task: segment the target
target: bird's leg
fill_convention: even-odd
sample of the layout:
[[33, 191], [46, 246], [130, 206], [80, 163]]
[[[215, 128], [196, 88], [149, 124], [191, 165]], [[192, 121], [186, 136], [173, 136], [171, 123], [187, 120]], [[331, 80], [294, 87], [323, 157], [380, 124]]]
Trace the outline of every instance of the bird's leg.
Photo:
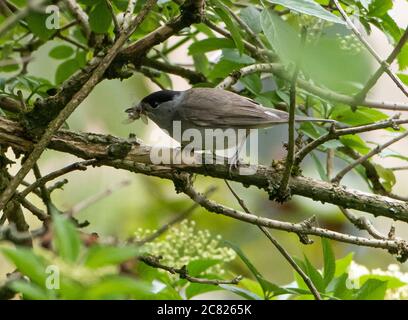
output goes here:
[[244, 147], [246, 141], [249, 134], [249, 130], [246, 130], [245, 136], [237, 145], [234, 154], [229, 160], [229, 173], [238, 168], [240, 164], [240, 160], [239, 157], [243, 147]]

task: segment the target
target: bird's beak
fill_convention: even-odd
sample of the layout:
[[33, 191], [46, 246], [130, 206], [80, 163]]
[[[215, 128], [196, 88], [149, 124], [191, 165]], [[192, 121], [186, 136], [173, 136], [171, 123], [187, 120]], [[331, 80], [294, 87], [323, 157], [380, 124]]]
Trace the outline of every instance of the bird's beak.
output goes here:
[[143, 107], [143, 103], [140, 103], [134, 107], [129, 108], [124, 111], [127, 113], [128, 113], [128, 119], [127, 119], [123, 122], [127, 123], [130, 123], [140, 118], [145, 124], [148, 124], [148, 119], [144, 108]]

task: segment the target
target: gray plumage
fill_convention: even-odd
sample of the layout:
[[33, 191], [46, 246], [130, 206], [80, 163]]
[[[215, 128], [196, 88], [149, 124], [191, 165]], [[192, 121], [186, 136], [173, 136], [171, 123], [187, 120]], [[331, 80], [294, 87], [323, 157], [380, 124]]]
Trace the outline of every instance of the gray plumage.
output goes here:
[[[146, 116], [156, 123], [160, 127], [173, 136], [173, 125], [174, 121], [180, 121], [182, 133], [187, 129], [198, 129], [201, 133], [206, 129], [250, 129], [271, 127], [271, 126], [288, 122], [288, 113], [283, 111], [264, 107], [255, 101], [232, 92], [220, 89], [208, 88], [193, 88], [185, 91], [178, 91], [164, 90], [156, 92], [147, 96], [136, 106], [125, 110], [128, 112], [130, 120], [135, 120], [142, 117], [142, 119]], [[333, 120], [309, 118], [296, 116], [295, 121], [300, 122], [304, 121], [327, 122], [333, 122]]]

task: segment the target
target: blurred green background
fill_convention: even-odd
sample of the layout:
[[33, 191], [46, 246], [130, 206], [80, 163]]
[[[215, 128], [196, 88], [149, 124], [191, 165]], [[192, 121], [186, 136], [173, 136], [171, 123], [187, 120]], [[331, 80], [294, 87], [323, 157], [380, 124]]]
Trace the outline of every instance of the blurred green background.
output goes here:
[[[100, 167], [72, 173], [65, 176], [69, 181], [63, 191], [59, 190], [53, 193], [53, 199], [60, 209], [67, 210], [84, 200], [108, 189], [113, 189], [113, 193], [75, 215], [80, 221], [87, 220], [91, 223], [84, 231], [96, 232], [103, 238], [110, 236], [125, 239], [132, 235], [138, 228], [156, 229], [193, 204], [185, 195], [177, 195], [171, 182], [104, 167]], [[68, 124], [71, 130], [109, 134], [126, 138], [130, 133], [134, 133], [148, 143], [153, 143], [162, 136], [151, 121], [148, 126], [139, 121], [129, 125], [121, 124], [125, 117], [124, 110], [157, 88], [138, 74], [125, 81], [114, 80], [101, 82], [86, 100], [68, 120]], [[286, 284], [293, 281], [293, 270], [256, 227], [223, 216], [210, 213], [198, 208], [190, 218], [197, 222], [198, 228], [207, 229], [214, 235], [221, 235], [224, 239], [239, 245], [253, 263], [265, 277], [278, 284]], [[266, 193], [253, 187], [247, 188], [237, 184], [233, 184], [236, 191], [247, 203], [250, 209], [258, 215], [286, 221], [298, 222], [313, 215], [317, 216], [320, 226], [343, 232], [359, 233], [348, 224], [335, 206], [315, 202], [299, 197], [294, 197], [292, 201], [282, 205], [269, 201]], [[384, 267], [396, 261], [385, 251], [347, 245], [333, 242], [337, 259], [351, 252], [355, 252], [355, 260], [370, 268]], [[306, 254], [316, 266], [322, 266], [320, 240], [316, 239], [315, 244], [306, 246], [301, 244], [295, 235], [277, 231], [271, 231], [294, 256]], [[50, 58], [48, 53], [56, 43], [51, 41], [36, 53], [35, 60], [29, 65], [29, 74], [52, 80], [59, 62]], [[281, 159], [285, 152], [282, 144], [285, 140], [286, 127], [282, 126], [261, 133], [260, 142], [267, 159]], [[210, 198], [231, 207], [240, 208], [223, 182], [212, 178], [198, 177], [196, 185], [200, 191], [204, 191], [211, 185], [215, 185], [219, 188]], [[40, 160], [40, 168], [43, 174], [53, 171], [78, 160], [72, 156], [48, 150]], [[350, 174], [344, 182], [356, 188], [368, 191], [364, 182], [354, 174]], [[305, 175], [319, 177], [312, 162], [309, 158], [303, 165]], [[236, 259], [230, 270], [240, 274], [248, 274], [247, 269]], [[391, 222], [380, 218], [374, 222], [381, 231], [388, 232]], [[0, 260], [0, 277], [13, 269], [6, 261]], [[186, 84], [179, 79], [175, 83], [175, 89], [186, 89]], [[404, 187], [407, 179], [398, 179], [399, 183], [396, 187], [396, 192]], [[27, 214], [29, 223], [33, 226], [40, 226], [35, 218]], [[403, 234], [408, 228], [397, 224], [397, 234]], [[120, 189], [118, 185], [125, 180], [131, 181], [131, 185]], [[37, 198], [29, 198], [37, 205], [42, 205]]]

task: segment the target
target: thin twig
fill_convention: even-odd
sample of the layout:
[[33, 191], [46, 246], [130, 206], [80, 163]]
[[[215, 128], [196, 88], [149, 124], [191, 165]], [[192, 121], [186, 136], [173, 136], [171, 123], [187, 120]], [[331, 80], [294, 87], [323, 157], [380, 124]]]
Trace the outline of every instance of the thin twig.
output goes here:
[[336, 129], [333, 125], [330, 129], [328, 133], [314, 140], [301, 149], [296, 155], [295, 164], [298, 165], [309, 153], [328, 141], [333, 140], [345, 135], [350, 135], [377, 130], [389, 128], [394, 127], [392, 128], [398, 129], [398, 125], [404, 124], [408, 123], [408, 119], [400, 119], [390, 118], [390, 119], [377, 122], [369, 124], [352, 127], [341, 129]]
[[81, 26], [85, 36], [88, 40], [91, 34], [91, 29], [88, 21], [89, 21], [88, 15], [86, 13], [81, 7], [75, 0], [65, 0], [64, 2], [68, 8], [72, 13]]
[[176, 268], [164, 265], [159, 262], [160, 258], [152, 256], [142, 256], [137, 259], [152, 267], [162, 269], [172, 274], [178, 274], [181, 278], [193, 283], [208, 284], [212, 285], [229, 284], [238, 284], [242, 277], [243, 276], [238, 276], [231, 280], [208, 279], [195, 277], [189, 275], [186, 267]]
[[86, 199], [75, 205], [68, 210], [63, 213], [67, 214], [69, 216], [73, 216], [80, 212], [99, 201], [111, 195], [115, 192], [120, 190], [121, 189], [130, 185], [132, 181], [128, 180], [125, 180], [112, 187], [110, 187], [105, 190]]
[[209, 211], [253, 224], [259, 226], [305, 235], [313, 235], [355, 245], [385, 249], [398, 255], [400, 260], [408, 259], [408, 244], [406, 241], [398, 239], [392, 240], [370, 239], [346, 234], [302, 223], [290, 223], [257, 216], [233, 209], [210, 200], [205, 197], [201, 194], [195, 191], [191, 184], [188, 184], [184, 186], [183, 192], [187, 194], [192, 200], [198, 203]]
[[139, 26], [150, 11], [152, 7], [156, 4], [157, 0], [148, 0], [137, 16], [129, 22], [129, 27], [124, 30], [106, 54], [101, 60], [87, 81], [65, 106], [55, 119], [51, 121], [46, 130], [29, 155], [19, 171], [10, 182], [8, 186], [0, 196], [0, 213], [13, 195], [15, 191], [25, 177], [40, 157], [52, 138], [54, 133], [63, 125], [66, 120], [79, 105], [90, 93], [99, 82], [115, 57], [131, 35], [135, 29]]
[[[329, 89], [320, 87], [305, 80], [299, 77], [297, 81], [297, 86], [312, 94], [324, 99], [335, 102], [337, 102], [352, 106], [362, 106], [370, 108], [398, 111], [408, 111], [408, 103], [380, 102], [367, 99], [363, 101], [357, 101], [355, 97], [353, 97], [335, 92]], [[291, 81], [291, 74], [287, 72], [287, 71], [283, 65], [276, 63], [262, 63], [244, 67], [226, 78], [218, 84], [217, 88], [225, 89], [229, 88], [238, 81], [240, 77], [250, 74], [260, 72], [269, 72], [287, 81]]]
[[96, 165], [99, 161], [95, 159], [91, 159], [93, 160], [88, 160], [74, 163], [67, 166], [63, 168], [50, 173], [38, 179], [30, 185], [19, 194], [19, 199], [26, 197], [28, 194], [38, 188], [44, 186], [48, 182], [68, 173], [74, 171], [78, 170], [82, 170], [82, 171], [86, 170], [88, 166]]
[[389, 239], [383, 235], [377, 230], [375, 228], [368, 218], [364, 217], [358, 217], [350, 212], [350, 211], [342, 207], [339, 207], [339, 208], [346, 218], [354, 225], [359, 229], [361, 230], [365, 230], [372, 236], [376, 239], [382, 239], [384, 240]]
[[[162, 226], [154, 232], [153, 233], [138, 241], [137, 242], [138, 245], [142, 245], [146, 243], [150, 242], [158, 238], [159, 237], [173, 226], [188, 218], [200, 205], [196, 203], [193, 204], [193, 205], [188, 208], [183, 212], [175, 217], [167, 223]], [[208, 189], [208, 190], [204, 192], [204, 195], [207, 196], [211, 195], [217, 188], [213, 186]]]
[[[270, 233], [265, 227], [257, 225], [258, 227], [272, 243], [293, 268], [302, 278], [315, 298], [317, 300], [321, 300], [321, 296], [311, 280], [299, 266], [291, 256]], [[233, 189], [227, 180], [224, 180], [227, 186], [244, 211], [249, 214], [252, 214], [244, 202]]]
[[[360, 41], [364, 45], [377, 61], [380, 65], [380, 68], [369, 81], [365, 88], [358, 94], [357, 100], [363, 100], [366, 96], [368, 92], [375, 84], [381, 75], [386, 72], [389, 76], [403, 93], [408, 97], [408, 93], [403, 84], [401, 80], [390, 70], [389, 65], [395, 58], [398, 52], [393, 51], [387, 60], [383, 61], [374, 49], [359, 31], [343, 9], [340, 4], [338, 0], [333, 0], [333, 2], [344, 19], [353, 32]], [[408, 33], [401, 40], [403, 45], [408, 38]], [[399, 48], [400, 46], [395, 47]], [[401, 47], [399, 50], [401, 50], [402, 46]], [[407, 28], [406, 34], [408, 30]]]
[[391, 145], [395, 143], [408, 136], [408, 131], [406, 131], [406, 132], [390, 140], [383, 144], [378, 146], [365, 155], [363, 156], [351, 163], [338, 173], [331, 181], [333, 183], [338, 184], [344, 176], [358, 165], [376, 155]]

